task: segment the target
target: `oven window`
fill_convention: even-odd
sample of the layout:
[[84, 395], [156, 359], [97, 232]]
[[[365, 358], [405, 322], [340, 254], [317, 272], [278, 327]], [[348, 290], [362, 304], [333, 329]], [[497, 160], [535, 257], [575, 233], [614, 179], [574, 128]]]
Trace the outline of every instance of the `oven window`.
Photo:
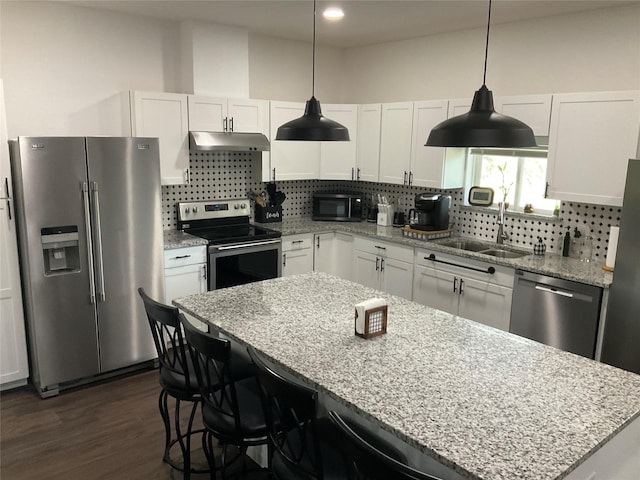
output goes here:
[[277, 249], [264, 250], [264, 251], [225, 256], [215, 258], [215, 289], [229, 287], [278, 277], [279, 254]]
[[337, 217], [346, 217], [348, 213], [348, 200], [344, 199], [338, 200], [328, 200], [324, 199], [319, 202], [319, 209], [318, 213], [320, 216]]

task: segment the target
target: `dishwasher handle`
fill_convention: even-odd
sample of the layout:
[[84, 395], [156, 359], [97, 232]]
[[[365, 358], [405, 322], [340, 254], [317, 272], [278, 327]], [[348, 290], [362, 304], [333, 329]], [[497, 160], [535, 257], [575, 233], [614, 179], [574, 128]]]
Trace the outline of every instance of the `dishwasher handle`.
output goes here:
[[536, 284], [534, 289], [539, 290], [545, 292], [570, 298], [574, 298], [574, 293], [544, 286], [537, 284]]

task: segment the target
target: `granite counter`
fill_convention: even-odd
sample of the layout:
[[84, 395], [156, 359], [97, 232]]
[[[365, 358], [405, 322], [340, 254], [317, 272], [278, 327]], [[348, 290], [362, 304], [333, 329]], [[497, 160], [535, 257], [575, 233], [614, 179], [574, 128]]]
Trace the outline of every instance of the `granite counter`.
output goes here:
[[[478, 323], [325, 274], [311, 273], [250, 284], [177, 299], [175, 305], [240, 343], [251, 345], [274, 364], [307, 382], [350, 411], [375, 423], [387, 432], [456, 473], [451, 478], [494, 480], [549, 480], [589, 478], [570, 474], [606, 446], [620, 431], [634, 431], [629, 449], [640, 457], [640, 376], [488, 327]], [[354, 304], [371, 297], [383, 297], [389, 304], [388, 334], [366, 341], [354, 335]], [[597, 478], [615, 478], [599, 473]]]
[[[527, 249], [529, 254], [520, 258], [510, 259], [493, 257], [474, 252], [460, 250], [440, 244], [446, 240], [438, 239], [430, 241], [420, 240], [404, 237], [400, 228], [392, 227], [380, 227], [374, 223], [362, 222], [327, 222], [313, 221], [309, 218], [284, 219], [280, 222], [260, 224], [265, 227], [280, 231], [284, 235], [328, 232], [332, 231], [364, 236], [412, 247], [425, 248], [459, 256], [481, 260], [487, 263], [493, 263], [527, 271], [601, 287], [608, 288], [612, 281], [614, 275], [601, 269], [604, 261], [582, 262], [578, 259], [568, 258], [555, 254], [547, 254], [543, 256], [537, 256], [533, 255], [532, 249]], [[488, 247], [493, 244], [487, 242]]]

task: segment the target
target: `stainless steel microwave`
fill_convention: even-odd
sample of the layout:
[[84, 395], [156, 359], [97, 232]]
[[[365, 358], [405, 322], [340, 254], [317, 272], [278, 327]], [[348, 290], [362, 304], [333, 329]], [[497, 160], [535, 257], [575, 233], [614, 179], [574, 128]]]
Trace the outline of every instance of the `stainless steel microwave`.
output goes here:
[[362, 206], [363, 203], [361, 194], [337, 193], [315, 193], [313, 196], [313, 209], [312, 220], [337, 221], [345, 221], [358, 222], [362, 220], [362, 215], [363, 211]]

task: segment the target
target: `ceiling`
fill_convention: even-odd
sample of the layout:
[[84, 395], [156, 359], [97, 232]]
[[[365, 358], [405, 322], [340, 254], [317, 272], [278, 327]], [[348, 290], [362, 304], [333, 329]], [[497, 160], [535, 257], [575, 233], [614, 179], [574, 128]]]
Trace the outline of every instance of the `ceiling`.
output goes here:
[[[484, 0], [318, 0], [317, 44], [347, 48], [412, 38], [453, 31], [484, 27], [487, 21], [488, 1]], [[313, 16], [313, 2], [308, 0], [91, 0], [67, 0], [67, 3], [94, 8], [147, 16], [175, 21], [192, 20], [206, 21], [226, 25], [242, 27], [253, 33], [288, 39], [310, 41], [312, 36]], [[528, 19], [571, 13], [635, 3], [640, 0], [545, 0], [494, 0], [492, 8], [492, 25]], [[346, 16], [339, 22], [327, 22], [319, 15], [327, 6], [341, 6]]]

